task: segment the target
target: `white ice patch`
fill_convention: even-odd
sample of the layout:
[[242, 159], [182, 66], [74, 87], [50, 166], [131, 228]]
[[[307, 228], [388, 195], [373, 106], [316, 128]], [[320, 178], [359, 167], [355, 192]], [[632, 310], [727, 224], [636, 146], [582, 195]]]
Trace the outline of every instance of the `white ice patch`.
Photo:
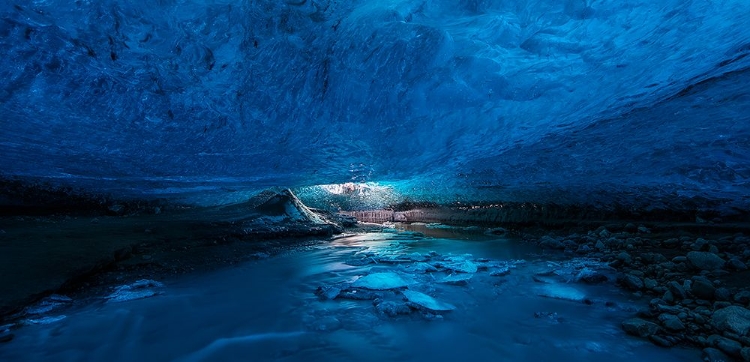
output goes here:
[[454, 305], [444, 302], [439, 301], [430, 296], [420, 292], [414, 291], [406, 290], [402, 292], [408, 301], [428, 310], [435, 312], [448, 311], [455, 310], [456, 308]]
[[373, 273], [356, 280], [353, 284], [354, 287], [374, 290], [383, 290], [396, 289], [406, 287], [409, 283], [396, 273], [388, 272], [381, 273]]
[[557, 284], [548, 284], [537, 288], [537, 294], [540, 296], [549, 298], [573, 301], [578, 302], [582, 302], [586, 297], [583, 291], [567, 285]]
[[46, 325], [58, 322], [66, 318], [68, 318], [64, 315], [59, 315], [61, 316], [49, 317], [44, 317], [36, 319], [28, 319], [24, 321], [24, 324], [45, 325]]
[[157, 288], [161, 288], [165, 285], [161, 283], [153, 280], [142, 279], [128, 285], [124, 285], [116, 288], [114, 292], [106, 297], [104, 298], [111, 302], [122, 302], [146, 298], [162, 294], [164, 292], [154, 289]]

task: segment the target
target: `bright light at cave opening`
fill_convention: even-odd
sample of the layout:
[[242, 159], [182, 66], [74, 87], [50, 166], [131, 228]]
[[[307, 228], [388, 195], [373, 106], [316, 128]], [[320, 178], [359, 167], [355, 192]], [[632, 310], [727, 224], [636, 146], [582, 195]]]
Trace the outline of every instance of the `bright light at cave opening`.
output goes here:
[[373, 182], [363, 183], [356, 183], [348, 182], [350, 183], [318, 185], [320, 188], [331, 194], [338, 195], [343, 195], [364, 197], [376, 195], [389, 194], [394, 194], [394, 189], [390, 186], [382, 185]]

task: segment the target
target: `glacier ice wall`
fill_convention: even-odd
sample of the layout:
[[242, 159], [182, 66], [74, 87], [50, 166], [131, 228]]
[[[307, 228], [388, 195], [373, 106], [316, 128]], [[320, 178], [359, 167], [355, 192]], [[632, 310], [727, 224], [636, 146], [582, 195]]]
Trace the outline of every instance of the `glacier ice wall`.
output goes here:
[[677, 196], [746, 200], [750, 192], [750, 4], [744, 0], [450, 0], [417, 1], [393, 0], [173, 0], [141, 1], [33, 0], [0, 4], [0, 114], [0, 163], [2, 175], [39, 178], [106, 192], [159, 195], [189, 191], [231, 191], [268, 187], [375, 181], [390, 183], [405, 194], [434, 199], [604, 200], [609, 193], [656, 200]]

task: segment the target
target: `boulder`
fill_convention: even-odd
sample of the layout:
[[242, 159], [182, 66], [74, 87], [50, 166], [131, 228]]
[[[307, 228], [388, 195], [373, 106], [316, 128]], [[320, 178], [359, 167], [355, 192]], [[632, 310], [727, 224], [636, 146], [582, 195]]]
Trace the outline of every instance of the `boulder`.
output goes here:
[[697, 269], [704, 270], [715, 270], [723, 268], [725, 264], [725, 261], [717, 255], [709, 252], [692, 251], [687, 254], [687, 259], [689, 264], [693, 267]]
[[403, 303], [399, 303], [391, 301], [386, 301], [375, 305], [375, 307], [378, 312], [391, 317], [395, 317], [401, 315], [410, 314], [413, 310]]
[[750, 310], [737, 306], [729, 306], [715, 311], [711, 318], [711, 325], [718, 330], [724, 332], [729, 332], [734, 333], [740, 336], [746, 336], [750, 330]]
[[713, 300], [716, 290], [712, 283], [706, 278], [695, 278], [692, 283], [690, 292], [697, 298], [702, 299], [709, 300]]
[[660, 328], [657, 324], [638, 318], [632, 318], [622, 322], [622, 327], [625, 332], [632, 335], [645, 338], [656, 333]]
[[553, 249], [557, 249], [559, 250], [564, 249], [564, 245], [561, 241], [549, 236], [543, 236], [540, 241], [540, 245], [542, 248]]
[[736, 357], [740, 357], [742, 346], [740, 343], [734, 340], [717, 335], [712, 335], [708, 337], [707, 342], [710, 346], [714, 347], [731, 356]]
[[703, 360], [707, 362], [733, 362], [734, 360], [719, 350], [714, 348], [705, 348], [703, 351]]
[[664, 313], [659, 315], [659, 319], [663, 326], [667, 329], [673, 331], [681, 331], [685, 329], [685, 327], [681, 320], [677, 316], [670, 314]]
[[638, 277], [634, 275], [630, 274], [623, 274], [618, 278], [618, 282], [626, 288], [631, 290], [638, 291], [644, 288], [644, 282]]
[[670, 281], [667, 285], [668, 290], [671, 292], [675, 300], [682, 300], [688, 297], [684, 289], [680, 284], [675, 281]]
[[739, 271], [743, 271], [748, 269], [747, 265], [740, 260], [736, 258], [731, 258], [728, 263], [730, 268]]
[[746, 362], [750, 362], [750, 347], [746, 347], [741, 350], [741, 354], [742, 360]]
[[607, 276], [597, 271], [587, 268], [582, 268], [576, 276], [576, 281], [583, 282], [589, 284], [596, 284], [604, 282], [608, 280]]
[[733, 298], [736, 303], [742, 304], [746, 304], [750, 303], [750, 291], [746, 290], [744, 290], [736, 293]]

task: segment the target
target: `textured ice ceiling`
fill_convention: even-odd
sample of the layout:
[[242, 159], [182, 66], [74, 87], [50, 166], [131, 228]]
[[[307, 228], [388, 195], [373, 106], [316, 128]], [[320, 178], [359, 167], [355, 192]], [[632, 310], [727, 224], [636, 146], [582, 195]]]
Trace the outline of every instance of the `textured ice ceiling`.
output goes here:
[[229, 1], [167, 0], [36, 0], [7, 2], [0, 4], [0, 151], [1, 175], [32, 177], [114, 193], [161, 194], [203, 190], [226, 191], [267, 187], [374, 181], [394, 185], [401, 193], [427, 198], [578, 200], [613, 194], [657, 200], [677, 196], [747, 200], [750, 187], [750, 2], [746, 0], [442, 0], [420, 1], [356, 0], [241, 0]]

